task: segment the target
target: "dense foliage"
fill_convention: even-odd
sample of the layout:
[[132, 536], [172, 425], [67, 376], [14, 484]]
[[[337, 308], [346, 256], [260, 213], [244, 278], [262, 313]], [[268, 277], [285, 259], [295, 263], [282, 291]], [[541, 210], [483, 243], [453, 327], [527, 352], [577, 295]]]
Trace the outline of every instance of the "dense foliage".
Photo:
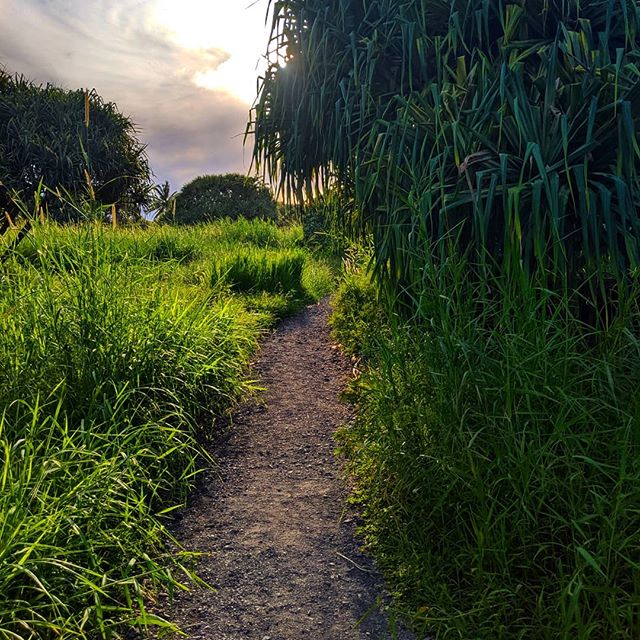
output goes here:
[[[86, 196], [103, 205], [116, 205], [122, 217], [139, 215], [140, 208], [147, 200], [150, 173], [144, 146], [137, 140], [135, 127], [131, 120], [119, 112], [115, 104], [106, 102], [94, 91], [75, 90], [70, 91], [51, 85], [41, 86], [19, 77], [12, 77], [0, 72], [0, 209], [7, 210], [14, 216], [21, 213], [12, 200], [16, 196], [26, 203], [30, 212], [42, 184], [52, 190], [45, 195], [44, 201], [51, 215], [60, 220], [77, 218], [77, 209], [65, 206], [67, 196]], [[64, 194], [62, 200], [53, 194], [58, 190]]]
[[339, 291], [333, 323], [336, 337], [345, 347], [363, 357], [363, 376], [352, 385], [352, 397], [359, 405], [357, 421], [342, 430], [341, 439], [365, 514], [364, 534], [384, 571], [399, 608], [415, 626], [418, 638], [493, 640], [631, 640], [640, 636], [640, 538], [638, 534], [638, 505], [640, 501], [640, 407], [637, 391], [640, 386], [640, 310], [635, 302], [622, 312], [627, 322], [618, 322], [606, 332], [592, 333], [585, 345], [582, 324], [570, 313], [571, 301], [544, 289], [489, 295], [468, 277], [465, 264], [449, 264], [428, 287], [432, 295], [423, 297], [421, 314], [432, 319], [429, 325], [400, 321], [392, 309], [378, 305], [376, 291], [361, 270], [348, 274]]
[[421, 636], [441, 639], [630, 640], [639, 636], [640, 542], [637, 533], [640, 476], [638, 457], [640, 367], [638, 280], [640, 253], [640, 45], [640, 4], [635, 0], [371, 0], [275, 0], [271, 60], [255, 111], [256, 161], [290, 196], [307, 201], [336, 184], [354, 200], [351, 230], [372, 239], [375, 288], [361, 271], [348, 274], [339, 296], [334, 324], [339, 341], [364, 357], [364, 375], [353, 387], [360, 415], [341, 437], [365, 512], [365, 531], [402, 609]]
[[488, 262], [517, 276], [542, 270], [554, 285], [567, 278], [570, 286], [578, 286], [596, 272], [603, 283], [615, 276], [624, 277], [640, 260], [639, 181], [640, 76], [639, 71], [640, 8], [635, 0], [508, 0], [433, 0], [355, 3], [348, 0], [282, 0], [275, 2], [272, 49], [279, 54], [265, 78], [255, 115], [256, 158], [293, 193], [336, 179], [355, 193], [360, 225], [374, 233], [378, 270], [390, 281], [413, 292], [425, 260], [447, 256], [453, 246], [470, 257], [472, 264]]
[[[62, 227], [36, 221], [32, 234], [5, 265], [0, 283], [0, 617], [0, 638], [129, 638], [128, 627], [171, 626], [145, 609], [156, 591], [180, 589], [189, 577], [193, 557], [173, 546], [166, 519], [185, 498], [199, 468], [208, 458], [200, 444], [218, 431], [219, 419], [248, 389], [247, 365], [262, 330], [306, 301], [325, 295], [334, 280], [330, 272], [300, 248], [301, 228], [280, 228], [267, 222], [242, 220], [192, 228], [109, 229], [95, 223]], [[224, 257], [241, 253], [287, 257], [292, 250], [304, 264], [294, 292], [287, 290], [288, 281], [280, 279], [275, 292], [233, 293], [225, 277], [212, 279]], [[247, 263], [243, 276], [249, 282], [251, 264]]]
[[200, 176], [186, 184], [177, 196], [174, 216], [165, 216], [165, 220], [179, 224], [194, 224], [212, 221], [226, 217], [233, 219], [241, 217], [250, 219], [257, 218], [276, 218], [276, 206], [271, 190], [257, 178], [238, 174]]

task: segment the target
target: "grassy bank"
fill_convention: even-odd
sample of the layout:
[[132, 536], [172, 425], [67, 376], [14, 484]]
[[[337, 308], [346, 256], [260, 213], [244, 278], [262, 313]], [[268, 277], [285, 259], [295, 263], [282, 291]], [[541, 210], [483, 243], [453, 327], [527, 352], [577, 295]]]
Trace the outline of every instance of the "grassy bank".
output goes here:
[[[299, 228], [282, 229], [267, 223], [238, 221], [182, 230], [163, 228], [113, 230], [92, 224], [63, 228], [45, 224], [37, 227], [0, 274], [0, 530], [0, 638], [66, 637], [117, 637], [126, 627], [165, 623], [146, 613], [144, 604], [155, 591], [180, 589], [188, 573], [188, 552], [168, 552], [169, 535], [166, 518], [184, 499], [205, 456], [201, 443], [216, 432], [218, 418], [251, 389], [246, 370], [261, 331], [277, 318], [326, 293], [332, 285], [332, 272], [301, 248]], [[299, 258], [294, 280], [279, 280], [276, 273], [266, 287], [254, 266], [265, 267], [293, 253]], [[239, 291], [231, 271], [222, 266], [233, 253], [253, 256], [245, 265], [245, 286]]]
[[640, 502], [640, 337], [640, 316], [635, 295], [620, 304], [618, 318], [605, 329], [594, 330], [574, 317], [571, 295], [556, 295], [534, 285], [508, 290], [498, 277], [487, 287], [475, 288], [463, 265], [445, 264], [437, 274], [426, 271], [414, 318], [403, 321], [376, 302], [376, 290], [361, 271], [348, 275], [337, 296], [334, 326], [339, 341], [364, 356], [364, 373], [351, 390], [360, 410], [356, 424], [341, 433], [342, 446], [357, 484], [356, 498], [364, 505], [366, 538], [384, 569], [399, 606], [423, 637], [430, 631], [437, 639], [630, 639], [640, 636], [640, 538], [637, 531]]

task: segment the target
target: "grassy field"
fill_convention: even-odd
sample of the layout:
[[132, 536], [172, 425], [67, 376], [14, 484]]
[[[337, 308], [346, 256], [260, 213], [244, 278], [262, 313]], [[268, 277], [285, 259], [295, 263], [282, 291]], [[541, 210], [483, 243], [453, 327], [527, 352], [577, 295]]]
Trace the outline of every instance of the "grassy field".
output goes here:
[[346, 348], [363, 356], [362, 375], [351, 392], [360, 409], [356, 424], [341, 433], [342, 447], [358, 485], [355, 499], [365, 507], [365, 536], [387, 576], [400, 608], [421, 634], [431, 633], [438, 639], [630, 640], [640, 637], [640, 538], [638, 531], [640, 484], [640, 315], [636, 294], [621, 302], [616, 318], [605, 328], [596, 330], [575, 318], [571, 297], [532, 286], [505, 292], [500, 279], [492, 281], [492, 296], [475, 289], [463, 265], [448, 264], [433, 278], [424, 277], [421, 304], [412, 318], [404, 319], [377, 302], [377, 290], [361, 267], [346, 275], [336, 300], [333, 331]]
[[[422, 637], [431, 632], [437, 639], [634, 640], [640, 633], [640, 539], [638, 535], [640, 461], [640, 314], [635, 293], [616, 301], [616, 315], [596, 328], [575, 314], [581, 307], [570, 292], [555, 293], [532, 282], [507, 289], [509, 279], [494, 275], [489, 288], [469, 277], [467, 266], [452, 259], [439, 270], [425, 268], [410, 318], [369, 279], [367, 251], [352, 249], [335, 303], [333, 331], [346, 350], [361, 357], [362, 374], [349, 391], [360, 410], [356, 422], [340, 432], [340, 445], [356, 483], [354, 498], [364, 508], [366, 541], [386, 575], [398, 608]], [[279, 318], [330, 292], [335, 282], [332, 269], [305, 249], [300, 228], [240, 220], [184, 229], [165, 227], [117, 229], [91, 224], [67, 228], [40, 224], [6, 265], [0, 284], [0, 393], [3, 408], [0, 427], [0, 637], [118, 637], [130, 626], [170, 626], [144, 609], [158, 590], [177, 591], [191, 578], [192, 556], [178, 547], [167, 529], [173, 510], [183, 502], [207, 456], [202, 446], [219, 430], [220, 419], [252, 388], [246, 367], [261, 333]]]
[[144, 604], [159, 590], [176, 591], [190, 575], [190, 555], [178, 549], [166, 527], [173, 509], [182, 503], [207, 455], [201, 445], [217, 432], [220, 418], [251, 388], [247, 367], [261, 331], [300, 306], [327, 294], [333, 286], [333, 272], [301, 247], [301, 228], [240, 220], [184, 229], [156, 227], [111, 230], [95, 223], [66, 228], [40, 224], [5, 265], [0, 280], [0, 534], [0, 638], [62, 637], [67, 638], [116, 637], [129, 626], [170, 624], [146, 613]]

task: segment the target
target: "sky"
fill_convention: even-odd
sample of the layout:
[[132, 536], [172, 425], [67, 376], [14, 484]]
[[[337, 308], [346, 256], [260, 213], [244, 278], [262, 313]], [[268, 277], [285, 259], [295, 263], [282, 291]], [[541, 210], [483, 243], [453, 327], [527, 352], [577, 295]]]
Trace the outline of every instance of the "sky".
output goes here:
[[243, 149], [243, 138], [250, 108], [257, 92], [257, 78], [264, 68], [264, 53], [267, 47], [268, 29], [265, 24], [268, 0], [0, 0], [0, 64], [8, 72], [21, 74], [40, 83], [51, 82], [69, 89], [94, 88], [106, 101], [115, 102], [121, 112], [130, 117], [139, 128], [138, 138], [146, 144], [151, 166], [159, 183], [168, 180], [175, 191], [195, 176], [211, 173], [246, 172], [250, 169], [252, 152], [250, 140]]

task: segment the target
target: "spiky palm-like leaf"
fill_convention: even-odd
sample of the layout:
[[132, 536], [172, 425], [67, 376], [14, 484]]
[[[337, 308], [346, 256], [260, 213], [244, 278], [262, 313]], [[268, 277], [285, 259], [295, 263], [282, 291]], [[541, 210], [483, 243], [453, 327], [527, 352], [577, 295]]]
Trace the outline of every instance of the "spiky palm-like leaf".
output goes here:
[[361, 227], [375, 234], [378, 265], [387, 281], [409, 287], [427, 260], [451, 250], [452, 243], [478, 263], [488, 258], [507, 272], [544, 273], [577, 287], [595, 273], [602, 279], [624, 275], [640, 262], [640, 197], [638, 132], [640, 128], [640, 54], [638, 44], [640, 9], [636, 0], [444, 0], [352, 2], [348, 0], [275, 0], [271, 49], [278, 54], [266, 75], [255, 111], [256, 161], [293, 194], [335, 175], [355, 192]]

